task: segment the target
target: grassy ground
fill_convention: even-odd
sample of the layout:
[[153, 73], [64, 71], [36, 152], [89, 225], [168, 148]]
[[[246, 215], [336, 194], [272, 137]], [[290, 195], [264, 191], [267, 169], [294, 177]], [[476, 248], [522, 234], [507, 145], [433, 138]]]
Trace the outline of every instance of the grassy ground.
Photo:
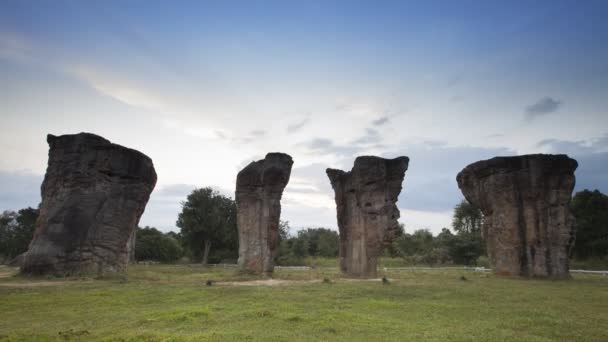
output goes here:
[[[530, 341], [607, 341], [608, 334], [608, 277], [595, 275], [576, 275], [569, 281], [529, 280], [497, 277], [480, 272], [452, 270], [412, 271], [388, 271], [389, 285], [379, 281], [356, 281], [340, 278], [336, 268], [317, 268], [307, 271], [280, 270], [275, 273], [275, 279], [287, 280], [277, 286], [238, 286], [239, 282], [259, 279], [254, 276], [242, 275], [231, 269], [216, 269], [182, 265], [141, 265], [131, 267], [127, 276], [102, 279], [77, 278], [57, 279], [9, 277], [13, 269], [0, 267], [0, 340], [144, 340], [149, 341], [172, 340], [375, 340]], [[212, 286], [206, 286], [207, 279], [216, 281]]]

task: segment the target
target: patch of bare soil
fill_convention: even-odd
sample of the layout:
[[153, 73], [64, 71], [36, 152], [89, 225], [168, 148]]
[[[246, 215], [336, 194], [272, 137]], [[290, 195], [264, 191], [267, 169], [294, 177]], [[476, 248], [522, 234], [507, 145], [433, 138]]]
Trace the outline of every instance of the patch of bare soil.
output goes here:
[[215, 283], [219, 286], [278, 286], [293, 285], [302, 284], [319, 283], [322, 281], [318, 279], [312, 280], [293, 280], [271, 279], [260, 279], [262, 280], [244, 281], [220, 282]]
[[0, 266], [0, 279], [9, 278], [13, 276], [17, 272], [16, 269], [8, 267], [2, 266]]
[[[321, 279], [307, 280], [294, 280], [272, 279], [260, 279], [262, 280], [242, 281], [220, 282], [215, 283], [216, 285], [221, 286], [281, 286], [296, 285], [316, 283], [321, 283], [324, 281]], [[382, 282], [381, 278], [368, 279], [362, 278], [339, 278], [332, 281], [339, 282]]]
[[25, 288], [43, 287], [50, 286], [54, 286], [65, 285], [74, 282], [64, 281], [37, 281], [35, 282], [30, 282], [26, 283], [20, 282], [0, 283], [0, 287]]
[[371, 279], [363, 278], [341, 278], [340, 281], [351, 282], [382, 282], [382, 278], [369, 278]]
[[[0, 266], [0, 287], [25, 288], [43, 287], [50, 286], [59, 286], [63, 285], [79, 283], [83, 283], [83, 281], [57, 280], [42, 280], [20, 281], [14, 281], [17, 279], [10, 279], [18, 272], [18, 268], [15, 268]], [[10, 280], [11, 281], [2, 282], [2, 280]]]

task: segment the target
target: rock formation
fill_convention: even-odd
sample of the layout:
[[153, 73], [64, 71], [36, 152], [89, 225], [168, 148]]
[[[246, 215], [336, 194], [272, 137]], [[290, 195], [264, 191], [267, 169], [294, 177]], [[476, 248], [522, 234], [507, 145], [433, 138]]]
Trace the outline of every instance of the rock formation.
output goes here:
[[355, 160], [354, 166], [350, 172], [327, 168], [326, 172], [334, 190], [337, 209], [337, 217], [340, 235], [340, 265], [342, 272], [350, 276], [361, 277], [376, 277], [377, 259], [383, 247], [395, 238], [395, 233], [398, 229], [398, 219], [400, 215], [396, 203], [402, 188], [402, 182], [409, 163], [409, 158], [401, 157], [394, 159], [387, 159], [371, 156], [362, 156]]
[[264, 159], [251, 163], [238, 173], [236, 188], [237, 222], [239, 237], [239, 255], [238, 264], [241, 269], [270, 275], [273, 271], [278, 238], [278, 231], [281, 208], [280, 202], [283, 191], [289, 180], [293, 163], [292, 159], [289, 155], [281, 153], [268, 153]]
[[123, 271], [128, 262], [129, 254], [128, 241], [133, 234], [156, 182], [157, 178], [151, 159], [138, 151], [114, 144], [101, 137], [86, 133], [46, 137], [50, 148], [47, 171], [41, 188], [42, 201], [33, 239], [23, 261], [22, 272], [65, 274], [89, 272]]
[[457, 176], [458, 185], [467, 200], [481, 209], [484, 215], [482, 232], [493, 269], [496, 274], [562, 278], [569, 277], [569, 253], [574, 241], [574, 219], [569, 206], [575, 182], [574, 172], [578, 165], [576, 161], [564, 155], [546, 155], [539, 154], [511, 157], [499, 157], [474, 163], [463, 169]]

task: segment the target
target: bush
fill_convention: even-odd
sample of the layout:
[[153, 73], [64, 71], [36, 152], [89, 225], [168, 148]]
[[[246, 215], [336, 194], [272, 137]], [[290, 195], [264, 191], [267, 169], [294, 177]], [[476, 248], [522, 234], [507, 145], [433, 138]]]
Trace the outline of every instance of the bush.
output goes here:
[[489, 268], [491, 267], [489, 259], [487, 256], [479, 256], [476, 262], [476, 266], [480, 267]]
[[138, 228], [135, 247], [135, 257], [137, 261], [150, 260], [162, 262], [175, 262], [183, 256], [183, 249], [177, 240], [170, 236], [166, 235], [154, 228], [147, 227], [143, 228]]

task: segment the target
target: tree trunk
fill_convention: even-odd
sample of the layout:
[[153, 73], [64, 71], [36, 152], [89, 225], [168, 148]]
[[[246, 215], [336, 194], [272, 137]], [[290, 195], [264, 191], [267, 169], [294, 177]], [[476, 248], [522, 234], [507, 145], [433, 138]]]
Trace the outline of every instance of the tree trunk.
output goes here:
[[204, 251], [202, 263], [203, 265], [207, 265], [208, 263], [208, 257], [211, 246], [211, 241], [209, 240], [205, 240], [204, 243]]

